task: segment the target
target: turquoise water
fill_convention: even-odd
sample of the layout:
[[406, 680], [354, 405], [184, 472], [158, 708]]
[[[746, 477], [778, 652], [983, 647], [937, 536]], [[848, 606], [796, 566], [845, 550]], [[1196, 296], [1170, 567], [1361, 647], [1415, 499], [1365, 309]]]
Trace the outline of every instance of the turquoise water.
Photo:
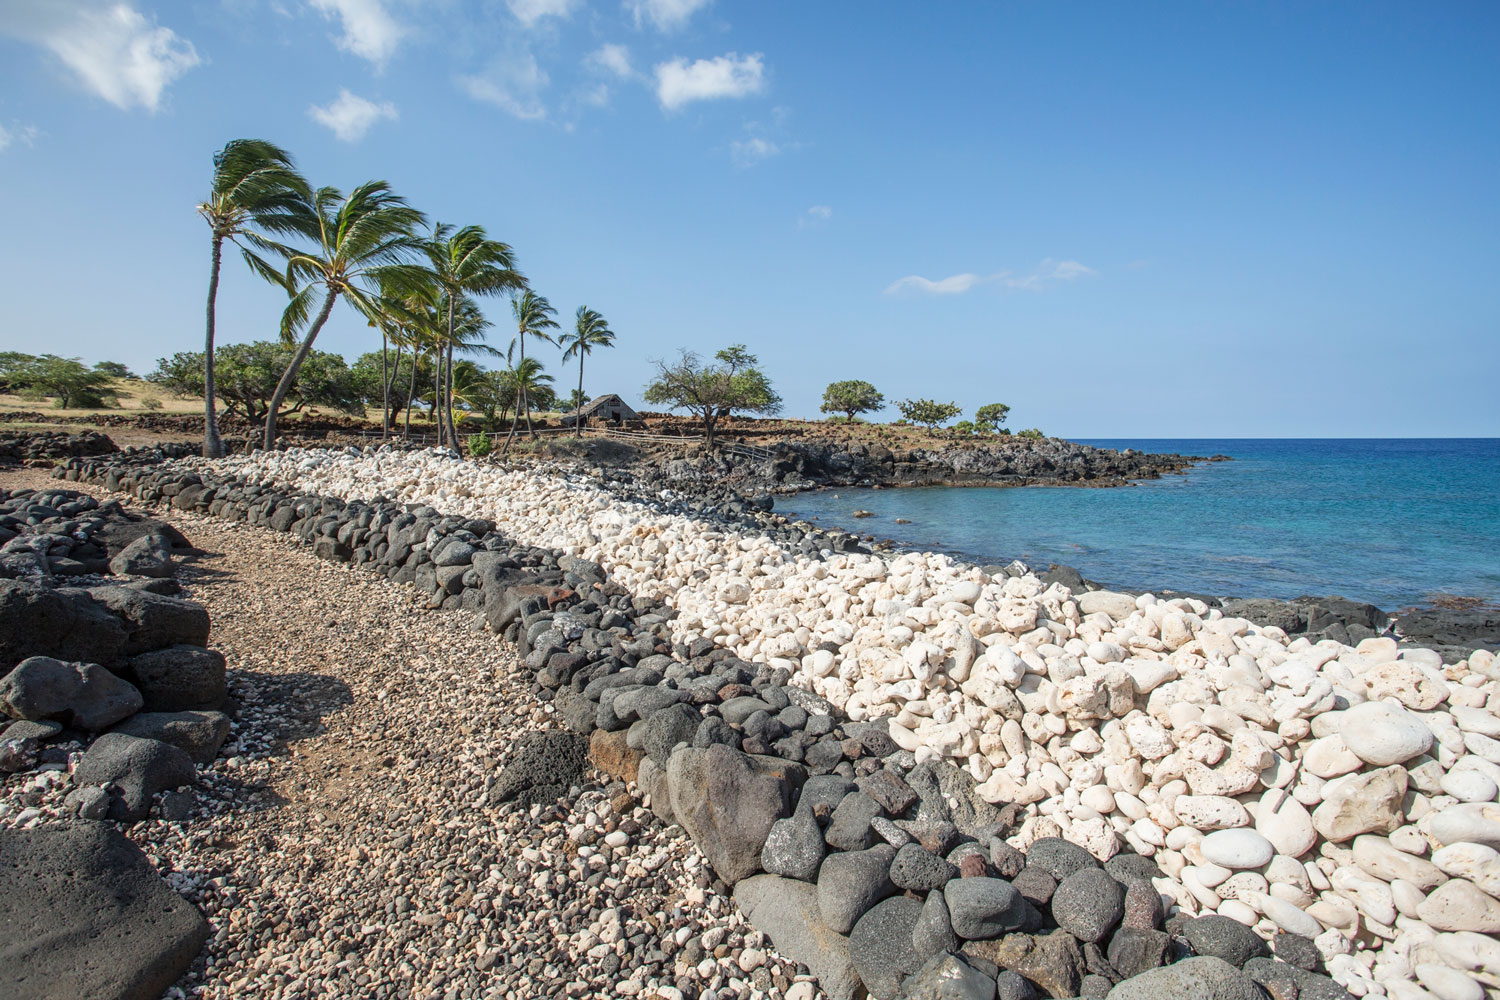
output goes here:
[[[983, 563], [1020, 559], [1039, 569], [1053, 562], [1075, 566], [1089, 579], [1131, 589], [1172, 589], [1230, 596], [1280, 597], [1338, 594], [1391, 609], [1424, 603], [1437, 593], [1500, 600], [1500, 439], [1185, 440], [1089, 440], [1091, 445], [1159, 452], [1231, 455], [1235, 461], [1198, 465], [1185, 474], [1114, 489], [1047, 488], [971, 488], [835, 489], [789, 497], [778, 502], [777, 511], [895, 540], [904, 546], [944, 552]], [[850, 517], [859, 508], [878, 515], [865, 520]]]

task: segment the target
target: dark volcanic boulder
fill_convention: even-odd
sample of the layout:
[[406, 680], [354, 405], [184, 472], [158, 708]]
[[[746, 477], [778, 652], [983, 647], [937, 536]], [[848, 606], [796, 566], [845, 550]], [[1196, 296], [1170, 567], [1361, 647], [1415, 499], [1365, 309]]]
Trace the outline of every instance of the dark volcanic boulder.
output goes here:
[[811, 884], [773, 875], [756, 875], [738, 882], [734, 889], [734, 901], [753, 927], [767, 936], [779, 954], [806, 966], [817, 979], [819, 988], [833, 1000], [855, 1000], [863, 991], [851, 957], [849, 939], [829, 929], [821, 918], [816, 889]]
[[64, 660], [109, 664], [117, 660], [126, 641], [126, 631], [120, 620], [80, 592], [55, 590], [23, 581], [0, 579], [0, 674], [7, 672], [18, 662], [31, 656], [49, 656]]
[[198, 604], [123, 586], [100, 586], [70, 593], [85, 593], [118, 617], [125, 624], [126, 634], [124, 653], [128, 655], [178, 645], [207, 646], [210, 624], [208, 612]]
[[1101, 868], [1083, 868], [1061, 881], [1051, 899], [1051, 910], [1057, 925], [1084, 942], [1099, 942], [1120, 922], [1124, 912], [1124, 888]]
[[139, 689], [146, 709], [152, 712], [176, 712], [198, 710], [215, 710], [221, 708], [227, 695], [225, 658], [218, 651], [190, 645], [177, 645], [132, 656], [121, 669], [121, 674]]
[[774, 758], [757, 757], [717, 744], [704, 748], [684, 748], [671, 755], [667, 770], [672, 812], [721, 878], [731, 885], [760, 870], [760, 854], [773, 823], [789, 814], [793, 795], [803, 782], [802, 768]]
[[1211, 913], [1184, 922], [1182, 933], [1198, 956], [1214, 956], [1238, 968], [1251, 958], [1268, 956], [1269, 949], [1264, 940], [1250, 928], [1231, 918]]
[[141, 851], [114, 827], [98, 823], [82, 823], [71, 827], [0, 831], [0, 926], [7, 928], [0, 949], [0, 996], [33, 1000], [155, 1000], [185, 972], [209, 935], [209, 926], [196, 909], [175, 893], [159, 876]]
[[231, 724], [229, 716], [217, 711], [181, 711], [177, 712], [143, 712], [135, 715], [114, 727], [113, 731], [145, 739], [157, 740], [182, 749], [197, 763], [208, 763], [212, 761], [229, 735]]
[[958, 956], [944, 953], [933, 956], [916, 972], [906, 979], [901, 988], [901, 996], [906, 1000], [994, 1000], [996, 993], [996, 981], [982, 971], [974, 968]]
[[28, 658], [0, 680], [0, 711], [14, 718], [37, 721], [52, 720], [81, 729], [99, 731], [139, 711], [143, 704], [141, 692], [100, 665], [61, 661], [41, 656]]
[[524, 807], [539, 803], [550, 803], [567, 794], [570, 787], [582, 783], [588, 763], [589, 740], [580, 734], [562, 730], [545, 730], [524, 734], [518, 742], [514, 753], [489, 793], [491, 801], [498, 803], [514, 799]]
[[75, 786], [112, 786], [108, 818], [124, 822], [135, 822], [148, 816], [153, 796], [160, 792], [193, 783], [197, 777], [192, 759], [183, 749], [152, 739], [144, 739], [122, 733], [105, 733], [89, 747], [73, 774]]
[[913, 944], [913, 930], [922, 912], [923, 904], [918, 900], [903, 895], [883, 900], [863, 914], [852, 930], [849, 940], [850, 951], [856, 970], [870, 995], [878, 1000], [890, 1000], [900, 994], [902, 979], [920, 969], [923, 960], [917, 953]]
[[1109, 992], [1107, 1000], [1264, 1000], [1264, 995], [1255, 982], [1224, 960], [1214, 957], [1192, 957], [1170, 965], [1161, 967], [1123, 981]]
[[142, 576], [160, 578], [172, 576], [174, 570], [170, 541], [162, 534], [153, 532], [139, 537], [110, 559], [109, 566], [112, 573], [123, 576]]

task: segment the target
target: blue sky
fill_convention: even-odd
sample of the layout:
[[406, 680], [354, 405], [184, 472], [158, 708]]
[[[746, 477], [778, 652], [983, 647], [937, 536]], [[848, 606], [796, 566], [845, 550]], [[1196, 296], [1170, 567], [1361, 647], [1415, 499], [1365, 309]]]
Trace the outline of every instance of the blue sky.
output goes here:
[[[311, 182], [344, 187], [382, 177], [436, 221], [480, 224], [515, 247], [523, 271], [566, 317], [584, 302], [610, 319], [619, 345], [589, 361], [587, 387], [638, 399], [652, 358], [746, 342], [759, 356], [795, 415], [815, 415], [824, 384], [863, 377], [892, 397], [1010, 403], [1013, 425], [1074, 437], [1500, 435], [1495, 388], [1500, 369], [1500, 100], [1500, 7], [1494, 4], [732, 3], [722, 0], [208, 0], [199, 3], [0, 0], [0, 187], [6, 207], [0, 347], [122, 360], [144, 372], [166, 353], [201, 347], [209, 235], [192, 208], [205, 192], [213, 151], [234, 137], [266, 137], [292, 150]], [[231, 262], [218, 298], [222, 341], [274, 336], [281, 295]], [[370, 329], [341, 306], [318, 343], [352, 356], [371, 347]], [[493, 301], [494, 341], [509, 340], [508, 306]]]

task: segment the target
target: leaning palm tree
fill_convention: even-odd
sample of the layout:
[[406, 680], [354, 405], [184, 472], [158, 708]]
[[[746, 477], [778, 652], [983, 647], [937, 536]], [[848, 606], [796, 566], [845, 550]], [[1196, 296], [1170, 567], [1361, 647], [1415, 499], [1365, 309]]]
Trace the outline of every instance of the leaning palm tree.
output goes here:
[[[276, 436], [276, 413], [340, 295], [369, 320], [378, 314], [373, 287], [384, 281], [419, 286], [426, 272], [408, 261], [423, 248], [415, 229], [424, 221], [423, 215], [391, 191], [386, 181], [365, 182], [346, 197], [332, 187], [319, 188], [298, 210], [301, 234], [313, 242], [313, 249], [289, 256], [284, 283], [293, 296], [282, 316], [281, 335], [285, 344], [297, 343], [301, 330], [307, 329], [273, 394], [265, 426], [264, 448], [273, 449]], [[321, 288], [324, 301], [308, 326], [313, 302]]]
[[[451, 396], [456, 311], [466, 296], [487, 295], [524, 290], [526, 281], [515, 268], [513, 251], [506, 243], [488, 238], [483, 227], [472, 225], [461, 228], [439, 223], [434, 225], [423, 246], [433, 280], [443, 292], [447, 309], [445, 356], [447, 373], [443, 379], [445, 394]], [[440, 438], [446, 437], [444, 443], [457, 446], [451, 398], [443, 409], [446, 414], [446, 429], [440, 413]]]
[[576, 312], [574, 330], [570, 333], [564, 333], [559, 339], [559, 345], [565, 348], [563, 358], [564, 362], [576, 355], [579, 362], [578, 395], [579, 401], [575, 410], [575, 428], [578, 438], [582, 436], [583, 419], [582, 412], [583, 369], [584, 359], [595, 347], [609, 347], [613, 345], [615, 335], [601, 314], [585, 306], [580, 306]]
[[[514, 387], [517, 404], [517, 413], [513, 421], [502, 452], [508, 448], [521, 414], [521, 408], [527, 405], [526, 401], [538, 393], [539, 389], [553, 382], [553, 377], [544, 373], [542, 363], [534, 357], [529, 358], [523, 357], [516, 362], [515, 366], [504, 373], [504, 379]], [[533, 431], [532, 438], [537, 437]], [[529, 413], [527, 417], [529, 427]]]
[[211, 268], [207, 305], [204, 363], [205, 423], [203, 457], [216, 458], [224, 455], [217, 425], [214, 352], [215, 348], [216, 298], [220, 276], [222, 244], [226, 239], [235, 244], [252, 270], [279, 286], [282, 276], [255, 251], [286, 254], [286, 249], [261, 234], [288, 235], [298, 232], [299, 208], [309, 197], [308, 183], [298, 174], [288, 153], [264, 140], [234, 140], [215, 154], [211, 193], [196, 209], [210, 226], [212, 243]]
[[[557, 322], [552, 318], [556, 311], [545, 298], [527, 289], [512, 299], [513, 314], [517, 323], [519, 354], [516, 371], [520, 371], [520, 365], [526, 361], [525, 340], [528, 334], [547, 343], [555, 343], [554, 336], [547, 331], [559, 329]], [[517, 381], [516, 417], [511, 426], [502, 453], [509, 447], [523, 413], [525, 417], [528, 432], [534, 440], [536, 436], [530, 417], [528, 385], [524, 382]]]
[[440, 382], [445, 417], [447, 422], [449, 446], [457, 448], [458, 436], [454, 412], [455, 394], [455, 352], [472, 355], [477, 354], [499, 355], [498, 351], [485, 342], [486, 332], [493, 324], [484, 316], [479, 304], [472, 298], [463, 295], [451, 310], [444, 295], [440, 311], [443, 317], [437, 328], [443, 370]]

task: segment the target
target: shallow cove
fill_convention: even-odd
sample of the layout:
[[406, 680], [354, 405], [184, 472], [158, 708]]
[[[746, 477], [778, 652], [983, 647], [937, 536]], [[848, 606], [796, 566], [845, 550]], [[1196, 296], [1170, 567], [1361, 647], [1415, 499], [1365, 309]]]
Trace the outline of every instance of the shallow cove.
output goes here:
[[[1086, 440], [1101, 447], [1232, 456], [1235, 461], [1200, 465], [1188, 472], [1113, 490], [1060, 487], [833, 489], [778, 500], [777, 512], [895, 540], [904, 546], [945, 552], [984, 563], [1021, 559], [1039, 569], [1054, 561], [1075, 566], [1088, 578], [1130, 589], [1172, 589], [1230, 596], [1289, 598], [1304, 594], [1340, 594], [1391, 609], [1418, 604], [1439, 593], [1500, 600], [1500, 439], [1232, 439]], [[863, 509], [877, 516], [855, 519], [852, 512]]]

